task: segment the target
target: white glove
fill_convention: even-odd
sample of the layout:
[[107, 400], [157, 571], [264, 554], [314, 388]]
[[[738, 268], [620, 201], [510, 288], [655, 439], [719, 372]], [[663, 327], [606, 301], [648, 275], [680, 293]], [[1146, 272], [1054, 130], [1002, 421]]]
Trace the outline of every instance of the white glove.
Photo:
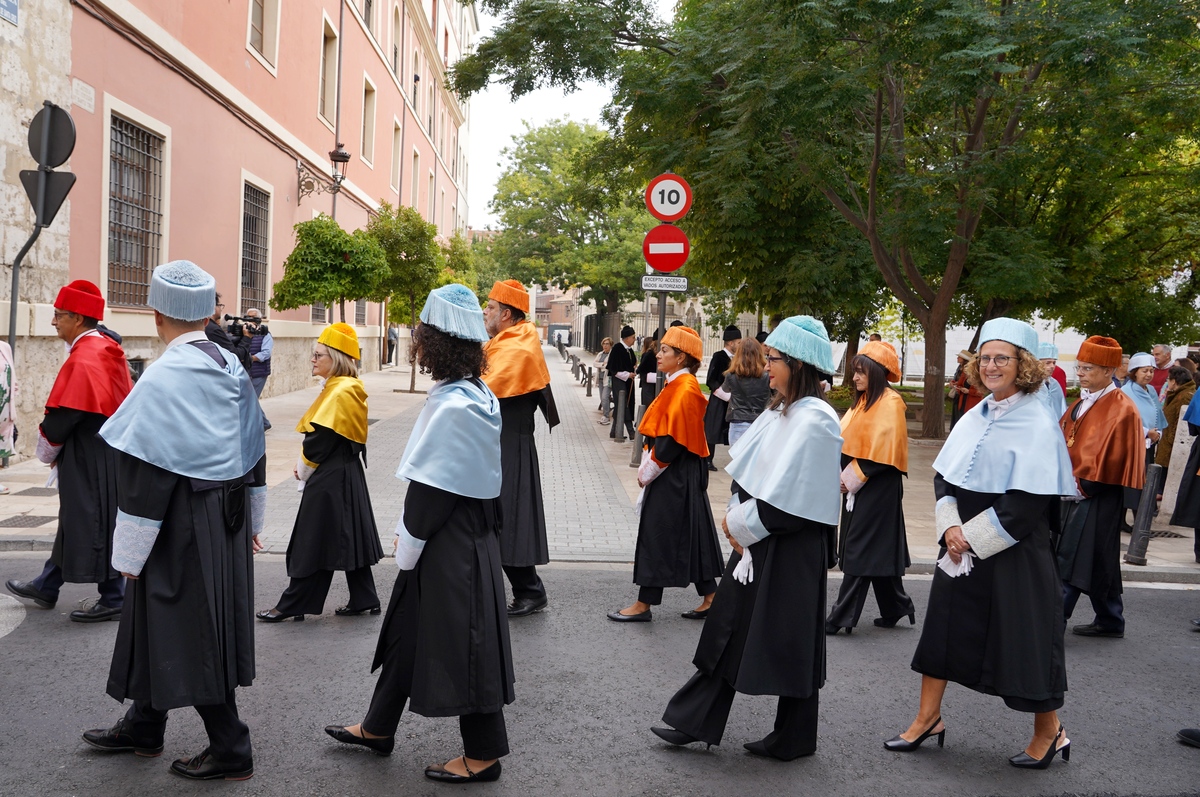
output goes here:
[[846, 495], [845, 507], [847, 512], [853, 512], [855, 501], [855, 493], [849, 493], [849, 491]]
[[50, 468], [48, 477], [45, 483], [45, 487], [49, 488], [56, 487], [58, 482], [58, 475], [57, 466], [55, 465]]
[[657, 380], [657, 372], [650, 372], [646, 374], [646, 382], [649, 384], [655, 384]]
[[615, 376], [619, 379], [623, 381], [628, 381], [631, 375], [629, 371], [616, 372]]
[[411, 536], [404, 525], [402, 516], [397, 523], [396, 530], [397, 541], [395, 559], [400, 570], [409, 571], [414, 569], [423, 551], [426, 541], [417, 539]]
[[970, 550], [962, 553], [959, 564], [955, 564], [951, 558], [948, 552], [938, 559], [937, 566], [952, 578], [967, 575], [972, 571], [974, 555]]
[[749, 547], [743, 548], [741, 559], [734, 569], [732, 575], [733, 578], [744, 585], [753, 581], [754, 577], [754, 573], [751, 553]]
[[645, 488], [643, 487], [639, 493], [635, 503], [635, 516], [640, 517], [644, 503], [645, 493]]

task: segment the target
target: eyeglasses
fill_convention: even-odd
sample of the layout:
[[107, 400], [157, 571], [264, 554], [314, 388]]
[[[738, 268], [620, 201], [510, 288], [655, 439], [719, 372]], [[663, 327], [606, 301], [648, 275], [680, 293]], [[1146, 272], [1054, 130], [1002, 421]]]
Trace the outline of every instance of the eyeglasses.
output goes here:
[[320, 352], [314, 351], [310, 359], [313, 360], [317, 360], [330, 355], [326, 352]]
[[768, 355], [766, 358], [768, 365], [772, 365], [777, 362], [781, 362], [786, 363], [790, 362], [790, 358], [786, 356], [776, 356]]
[[1092, 365], [1076, 365], [1074, 370], [1078, 373], [1088, 374], [1096, 370], [1097, 367]]
[[72, 315], [72, 313], [68, 311], [53, 310], [53, 318], [56, 320], [62, 318], [66, 316]]
[[990, 364], [994, 364], [998, 367], [1002, 368], [1008, 365], [1015, 358], [1005, 355], [999, 355], [995, 356], [983, 355], [978, 358], [980, 364], [985, 367]]

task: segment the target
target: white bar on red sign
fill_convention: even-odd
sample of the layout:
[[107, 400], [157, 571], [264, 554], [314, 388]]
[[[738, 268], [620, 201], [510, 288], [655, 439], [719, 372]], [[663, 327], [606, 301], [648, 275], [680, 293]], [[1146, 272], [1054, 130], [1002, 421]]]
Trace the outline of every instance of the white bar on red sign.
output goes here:
[[650, 254], [684, 254], [684, 243], [649, 243], [648, 248]]

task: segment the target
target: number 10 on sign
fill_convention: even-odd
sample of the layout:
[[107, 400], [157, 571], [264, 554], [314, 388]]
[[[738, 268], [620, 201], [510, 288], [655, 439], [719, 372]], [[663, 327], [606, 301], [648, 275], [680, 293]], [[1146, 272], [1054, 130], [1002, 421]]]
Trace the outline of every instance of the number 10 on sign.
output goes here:
[[674, 222], [686, 215], [692, 205], [692, 191], [687, 182], [678, 175], [667, 173], [654, 178], [648, 185], [645, 195], [645, 204], [650, 213], [659, 220], [665, 222]]

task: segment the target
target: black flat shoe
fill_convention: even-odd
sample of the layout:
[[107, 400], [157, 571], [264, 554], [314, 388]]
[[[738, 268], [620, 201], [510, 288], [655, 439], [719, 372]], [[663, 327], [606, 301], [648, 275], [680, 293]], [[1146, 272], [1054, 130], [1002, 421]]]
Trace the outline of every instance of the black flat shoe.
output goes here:
[[650, 622], [652, 619], [652, 610], [649, 609], [644, 612], [632, 615], [627, 615], [621, 614], [619, 610], [608, 613], [607, 618], [613, 621], [626, 623], [637, 622]]
[[688, 619], [701, 620], [705, 619], [711, 610], [711, 609], [699, 610], [691, 610], [681, 613], [681, 617]]
[[1192, 623], [1194, 629], [1200, 630], [1200, 618], [1196, 618], [1191, 620], [1191, 625]]
[[796, 755], [788, 757], [778, 755], [770, 751], [766, 745], [765, 740], [760, 740], [746, 743], [743, 746], [747, 751], [755, 755], [781, 761], [790, 761], [802, 757], [813, 755], [815, 751], [811, 751], [800, 753]]
[[1195, 747], [1200, 747], [1200, 729], [1183, 729], [1177, 732], [1177, 740], [1182, 743]]
[[336, 616], [359, 616], [364, 614], [377, 615], [381, 614], [381, 605], [374, 605], [376, 606], [359, 609], [351, 609], [349, 606], [337, 607], [334, 612]]
[[[681, 731], [672, 728], [652, 727], [651, 730], [657, 737], [670, 744], [678, 746], [684, 746], [702, 741], [691, 736]], [[706, 749], [711, 748], [712, 744], [706, 743]]]
[[1067, 740], [1059, 747], [1059, 738], [1065, 739], [1065, 731], [1061, 724], [1059, 730], [1045, 755], [1040, 759], [1030, 756], [1024, 751], [1015, 756], [1009, 758], [1009, 762], [1013, 767], [1029, 769], [1048, 769], [1056, 754], [1061, 752], [1064, 762], [1069, 761], [1071, 741]]
[[[924, 741], [934, 734], [934, 728], [943, 721], [938, 717], [920, 737], [911, 742], [904, 739], [899, 735], [883, 743], [886, 750], [896, 752], [914, 752], [921, 746]], [[939, 747], [944, 747], [944, 742], [946, 731], [945, 726], [936, 734]]]
[[443, 764], [432, 765], [426, 768], [424, 772], [425, 776], [431, 780], [448, 783], [489, 782], [497, 781], [501, 774], [501, 764], [499, 760], [485, 769], [477, 773], [470, 770], [464, 757], [462, 762], [469, 775], [463, 776], [446, 770]]
[[31, 600], [38, 606], [45, 609], [54, 609], [58, 598], [51, 598], [47, 595], [26, 582], [22, 582], [18, 580], [7, 580], [6, 585], [8, 591], [19, 597]]
[[[825, 624], [825, 633], [830, 636], [837, 635], [838, 632], [844, 628], [827, 622]], [[844, 629], [847, 635], [851, 635], [854, 627], [845, 627]]]
[[1072, 628], [1072, 634], [1088, 637], [1105, 638], [1115, 638], [1120, 639], [1124, 637], [1123, 631], [1106, 630], [1093, 623], [1084, 625], [1077, 625]]
[[264, 610], [257, 612], [255, 616], [260, 620], [269, 623], [276, 623], [291, 619], [295, 621], [302, 621], [306, 618], [304, 614], [291, 615], [283, 614], [273, 608], [268, 610]]
[[715, 472], [719, 470], [718, 469], [714, 464], [710, 463], [709, 463], [707, 467], [707, 470], [711, 472]]
[[507, 615], [510, 617], [519, 617], [526, 616], [546, 608], [548, 604], [547, 598], [543, 596], [539, 598], [515, 598], [507, 608]]
[[178, 759], [171, 764], [170, 769], [172, 773], [192, 780], [210, 780], [221, 779], [233, 781], [249, 780], [253, 775], [253, 759], [235, 762], [222, 762], [215, 759], [207, 750], [189, 759]]
[[[900, 615], [902, 616], [891, 618], [878, 618], [874, 619], [873, 623], [876, 627], [887, 628], [894, 628], [905, 615]], [[915, 625], [915, 613], [909, 613], [907, 616], [911, 625]]]
[[158, 757], [163, 751], [164, 747], [161, 738], [157, 743], [144, 740], [137, 740], [128, 731], [125, 718], [121, 718], [113, 727], [104, 729], [96, 729], [85, 731], [82, 735], [82, 739], [93, 748], [108, 752], [134, 752], [137, 756], [148, 757]]
[[325, 726], [325, 732], [336, 740], [344, 744], [364, 746], [383, 756], [387, 756], [391, 754], [394, 748], [394, 737], [376, 738], [369, 738], [351, 733], [344, 726], [336, 725]]
[[92, 623], [113, 620], [119, 620], [122, 610], [118, 608], [109, 607], [99, 603], [97, 603], [85, 610], [75, 610], [70, 613], [69, 618], [71, 621], [83, 623]]

